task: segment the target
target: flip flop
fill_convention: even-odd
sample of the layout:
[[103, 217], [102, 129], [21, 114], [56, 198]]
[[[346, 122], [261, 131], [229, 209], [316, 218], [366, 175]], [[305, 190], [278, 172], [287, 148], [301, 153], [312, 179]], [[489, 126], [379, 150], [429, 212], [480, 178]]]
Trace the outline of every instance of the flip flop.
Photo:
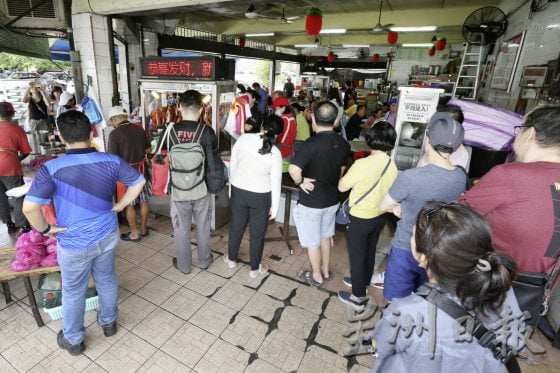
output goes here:
[[334, 277], [332, 273], [329, 270], [328, 275], [328, 277], [323, 277], [324, 280], [329, 281], [333, 280]]
[[149, 228], [147, 228], [146, 232], [143, 234], [141, 234], [142, 237], [146, 237], [149, 236]]
[[135, 239], [130, 238], [130, 232], [119, 235], [121, 239], [121, 240], [126, 241], [135, 242], [139, 242], [141, 239], [141, 237], [139, 237]]
[[314, 280], [312, 273], [309, 271], [301, 271], [299, 274], [299, 279], [304, 282], [305, 282], [311, 286], [317, 287], [321, 287], [322, 285], [322, 283], [320, 283]]

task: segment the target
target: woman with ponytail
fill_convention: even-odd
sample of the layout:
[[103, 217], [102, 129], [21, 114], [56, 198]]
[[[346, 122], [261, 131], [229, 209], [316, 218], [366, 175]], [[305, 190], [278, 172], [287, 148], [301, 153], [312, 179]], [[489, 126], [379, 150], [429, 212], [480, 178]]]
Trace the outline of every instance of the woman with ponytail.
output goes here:
[[283, 119], [277, 116], [270, 116], [264, 121], [262, 131], [258, 133], [247, 133], [239, 137], [232, 149], [230, 164], [230, 182], [231, 216], [228, 247], [228, 254], [224, 255], [223, 260], [229, 268], [235, 268], [240, 243], [248, 221], [249, 222], [250, 238], [250, 258], [251, 268], [249, 275], [252, 279], [268, 271], [261, 263], [265, 233], [267, 229], [268, 220], [276, 216], [279, 204], [282, 172], [282, 158], [279, 149], [274, 145], [277, 137], [283, 130]]
[[490, 348], [482, 346], [467, 322], [454, 319], [425, 294], [434, 290], [446, 300], [461, 306], [468, 314], [477, 318], [483, 326], [495, 333], [497, 343], [501, 348], [505, 342], [514, 355], [524, 347], [523, 335], [525, 330], [524, 318], [511, 287], [516, 271], [514, 262], [509, 256], [493, 251], [491, 229], [483, 217], [468, 207], [460, 204], [429, 202], [419, 213], [411, 242], [413, 256], [427, 272], [429, 281], [414, 294], [393, 301], [383, 312], [383, 316], [370, 335], [378, 356], [373, 372], [504, 372], [504, 364], [496, 358]]

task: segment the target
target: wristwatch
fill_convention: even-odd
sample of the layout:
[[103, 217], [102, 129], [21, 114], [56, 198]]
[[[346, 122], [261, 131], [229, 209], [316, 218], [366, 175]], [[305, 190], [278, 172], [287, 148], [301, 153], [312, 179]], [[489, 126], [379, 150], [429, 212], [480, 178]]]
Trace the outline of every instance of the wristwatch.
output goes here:
[[49, 223], [47, 227], [45, 230], [44, 230], [39, 233], [43, 235], [44, 235], [48, 233], [51, 229], [51, 225]]

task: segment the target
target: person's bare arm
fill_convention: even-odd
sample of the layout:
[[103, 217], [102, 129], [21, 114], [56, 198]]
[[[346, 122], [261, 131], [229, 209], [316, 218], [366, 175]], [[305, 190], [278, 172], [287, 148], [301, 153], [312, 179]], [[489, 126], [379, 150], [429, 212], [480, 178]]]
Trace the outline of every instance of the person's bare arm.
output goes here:
[[25, 103], [29, 103], [30, 99], [30, 97], [31, 83], [26, 89], [23, 95], [22, 102]]
[[140, 193], [142, 189], [146, 182], [147, 181], [143, 180], [142, 181], [132, 186], [128, 187], [124, 195], [119, 202], [114, 205], [112, 210], [115, 212], [119, 212], [132, 203]]
[[290, 164], [288, 171], [295, 184], [301, 188], [305, 193], [309, 194], [312, 190], [313, 192], [315, 179], [308, 178], [304, 178], [302, 174], [302, 169], [296, 165]]
[[[41, 204], [25, 200], [23, 204], [22, 211], [26, 217], [32, 227], [41, 232], [45, 231], [50, 225], [45, 221], [43, 214], [41, 210]], [[66, 229], [65, 227], [60, 227], [53, 224], [45, 235], [53, 235], [57, 233]]]
[[379, 209], [382, 211], [390, 212], [392, 213], [396, 216], [400, 218], [401, 216], [401, 208], [400, 203], [392, 199], [390, 195], [388, 193], [383, 199], [380, 204]]

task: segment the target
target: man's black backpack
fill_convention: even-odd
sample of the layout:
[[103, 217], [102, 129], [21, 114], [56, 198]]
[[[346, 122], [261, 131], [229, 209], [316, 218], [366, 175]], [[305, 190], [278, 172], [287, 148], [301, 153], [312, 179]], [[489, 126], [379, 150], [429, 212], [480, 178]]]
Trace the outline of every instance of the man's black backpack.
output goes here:
[[207, 145], [206, 148], [206, 172], [205, 179], [208, 192], [212, 194], [217, 194], [223, 189], [225, 185], [227, 180], [226, 175], [226, 167], [222, 160], [220, 156], [214, 153], [211, 146]]

